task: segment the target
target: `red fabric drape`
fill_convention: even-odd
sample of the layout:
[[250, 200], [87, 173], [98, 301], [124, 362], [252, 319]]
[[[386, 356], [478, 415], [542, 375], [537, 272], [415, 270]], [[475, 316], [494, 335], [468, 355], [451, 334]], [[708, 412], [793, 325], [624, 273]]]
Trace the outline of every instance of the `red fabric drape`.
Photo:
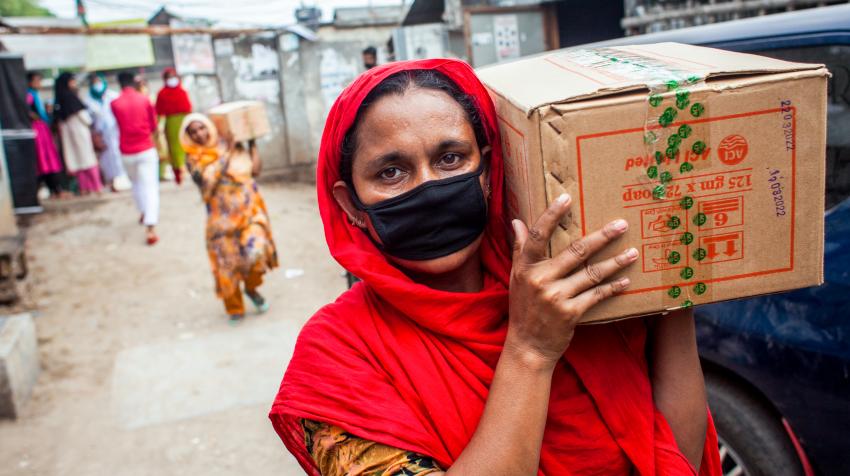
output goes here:
[[[459, 456], [474, 432], [486, 402], [488, 390], [506, 333], [510, 263], [509, 239], [504, 208], [503, 163], [494, 105], [485, 89], [465, 62], [445, 59], [390, 63], [363, 74], [341, 94], [329, 113], [322, 140], [317, 173], [318, 201], [329, 249], [337, 261], [364, 281], [318, 311], [302, 330], [269, 416], [275, 429], [308, 474], [319, 474], [306, 449], [299, 419], [308, 418], [333, 424], [361, 437], [433, 457], [445, 469]], [[480, 249], [486, 277], [484, 289], [477, 293], [448, 293], [416, 284], [389, 263], [362, 231], [350, 224], [332, 197], [332, 185], [339, 180], [340, 145], [362, 101], [371, 89], [392, 73], [415, 69], [436, 69], [451, 78], [462, 90], [475, 97], [493, 149], [490, 161], [491, 193], [487, 228]], [[570, 436], [564, 428], [591, 426], [607, 429], [640, 475], [691, 475], [694, 471], [679, 451], [664, 417], [654, 407], [644, 350], [646, 331], [640, 320], [578, 328], [564, 363], [555, 374], [546, 432], [541, 453], [540, 475], [570, 474], [568, 461], [595, 457], [592, 453], [578, 455], [570, 452]], [[599, 411], [581, 412], [570, 411], [571, 402], [558, 400], [572, 382], [563, 376], [574, 371]], [[701, 476], [720, 475], [716, 435], [710, 422]], [[607, 468], [606, 461], [593, 461], [600, 472]]]
[[[172, 87], [164, 86], [157, 95], [155, 107], [157, 115], [164, 116], [178, 114], [186, 114], [192, 112], [192, 105], [189, 97], [181, 82], [177, 87]], [[171, 67], [163, 69], [163, 79], [169, 74], [176, 75], [176, 71]]]

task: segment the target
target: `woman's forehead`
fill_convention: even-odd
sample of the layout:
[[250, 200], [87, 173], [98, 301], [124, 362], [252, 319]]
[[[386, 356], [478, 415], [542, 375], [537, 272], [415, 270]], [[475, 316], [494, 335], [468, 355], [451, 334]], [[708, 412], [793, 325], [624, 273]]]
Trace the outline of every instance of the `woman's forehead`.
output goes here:
[[393, 94], [382, 97], [367, 109], [358, 128], [358, 142], [364, 144], [370, 140], [384, 141], [401, 134], [428, 135], [444, 135], [451, 130], [456, 134], [463, 134], [466, 129], [472, 130], [465, 111], [454, 99], [442, 91], [420, 88], [413, 88], [400, 95]]

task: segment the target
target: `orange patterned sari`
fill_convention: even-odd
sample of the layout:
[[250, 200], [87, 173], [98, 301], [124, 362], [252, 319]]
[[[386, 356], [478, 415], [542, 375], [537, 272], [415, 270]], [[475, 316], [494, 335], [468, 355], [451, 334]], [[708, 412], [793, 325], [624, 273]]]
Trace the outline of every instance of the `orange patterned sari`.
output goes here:
[[[199, 186], [207, 211], [206, 241], [208, 254], [216, 284], [217, 296], [225, 298], [239, 291], [239, 285], [253, 273], [263, 273], [278, 266], [278, 261], [265, 202], [252, 175], [252, 165], [248, 152], [237, 150], [227, 150], [219, 144], [216, 128], [206, 116], [199, 114], [190, 114], [185, 118], [180, 131], [181, 142], [187, 155], [187, 166], [192, 177]], [[207, 144], [197, 144], [189, 138], [186, 130], [189, 124], [196, 121], [204, 122], [210, 132], [210, 138]]]

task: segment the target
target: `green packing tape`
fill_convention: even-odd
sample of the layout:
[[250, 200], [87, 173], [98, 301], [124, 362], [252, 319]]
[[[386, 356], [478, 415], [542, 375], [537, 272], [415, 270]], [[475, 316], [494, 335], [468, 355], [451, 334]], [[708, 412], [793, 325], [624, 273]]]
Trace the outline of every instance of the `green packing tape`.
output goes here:
[[[700, 155], [707, 150], [705, 139], [697, 140], [693, 137], [698, 126], [686, 123], [680, 124], [673, 130], [667, 130], [678, 119], [689, 119], [684, 116], [678, 117], [679, 111], [689, 112], [691, 117], [700, 117], [706, 113], [705, 105], [698, 100], [689, 88], [703, 79], [697, 75], [675, 74], [673, 79], [650, 83], [650, 93], [647, 97], [647, 121], [644, 127], [644, 141], [647, 157], [653, 157], [655, 163], [647, 167], [645, 175], [649, 178], [653, 198], [660, 201], [669, 199], [667, 186], [674, 181], [674, 173], [684, 176], [694, 171], [700, 163], [691, 158], [690, 152]], [[676, 202], [682, 214], [667, 216], [665, 224], [668, 229], [679, 231], [675, 243], [666, 248], [666, 265], [661, 274], [661, 282], [669, 285], [664, 296], [664, 305], [667, 309], [686, 308], [694, 305], [694, 296], [703, 296], [710, 290], [702, 275], [707, 267], [696, 265], [706, 259], [706, 250], [698, 247], [699, 239], [695, 235], [708, 218], [704, 214], [690, 212], [697, 204], [692, 196], [684, 196]], [[623, 64], [629, 60], [611, 58], [610, 61]], [[687, 155], [690, 161], [680, 160], [684, 155], [682, 149], [689, 151]]]
[[659, 106], [662, 102], [663, 101], [663, 97], [659, 94], [655, 93], [650, 95], [648, 100], [650, 105], [653, 107], [655, 107]]
[[705, 112], [705, 108], [702, 104], [698, 103], [695, 103], [691, 106], [690, 111], [692, 116], [695, 117], [700, 117]]
[[649, 166], [647, 170], [647, 176], [651, 179], [652, 179], [656, 178], [658, 174], [658, 170], [656, 166]]

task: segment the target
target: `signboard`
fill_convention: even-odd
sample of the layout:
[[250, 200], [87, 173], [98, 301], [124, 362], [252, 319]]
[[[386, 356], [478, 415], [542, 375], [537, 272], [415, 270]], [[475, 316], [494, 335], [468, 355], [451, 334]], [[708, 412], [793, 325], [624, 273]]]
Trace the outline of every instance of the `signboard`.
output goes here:
[[[82, 35], [0, 35], [0, 40], [11, 52], [24, 55], [25, 67], [29, 70], [73, 68], [81, 68], [85, 66], [86, 58], [86, 37]], [[40, 18], [3, 18], [3, 22], [17, 27], [38, 26], [72, 27], [81, 27], [79, 19]]]
[[[29, 70], [54, 69], [85, 69], [90, 71], [107, 70], [153, 65], [155, 60], [150, 36], [145, 34], [131, 35], [28, 35], [0, 35], [0, 40], [10, 51], [24, 55], [25, 67]], [[14, 26], [77, 27], [83, 26], [78, 19], [38, 18], [4, 18], [4, 22]], [[90, 24], [92, 28], [132, 26], [144, 27], [148, 25], [144, 19], [129, 20]]]
[[547, 47], [545, 34], [547, 30], [544, 20], [543, 11], [537, 8], [531, 8], [526, 11], [516, 11], [509, 13], [471, 10], [467, 18], [467, 30], [466, 45], [470, 54], [470, 61], [475, 68], [494, 63], [510, 60], [545, 51]]
[[23, 55], [26, 68], [31, 70], [74, 68], [84, 67], [86, 60], [86, 37], [77, 35], [1, 35], [0, 41], [7, 47], [9, 51]]
[[493, 17], [493, 21], [494, 33], [496, 41], [496, 55], [498, 61], [520, 57], [519, 29], [517, 15], [515, 14], [507, 14], [503, 15], [497, 15]]
[[[87, 36], [85, 68], [90, 71], [109, 70], [153, 65], [155, 60], [151, 38], [148, 34], [131, 35], [93, 35]], [[143, 27], [147, 26], [146, 20], [141, 19], [89, 24], [92, 28], [115, 27]]]

